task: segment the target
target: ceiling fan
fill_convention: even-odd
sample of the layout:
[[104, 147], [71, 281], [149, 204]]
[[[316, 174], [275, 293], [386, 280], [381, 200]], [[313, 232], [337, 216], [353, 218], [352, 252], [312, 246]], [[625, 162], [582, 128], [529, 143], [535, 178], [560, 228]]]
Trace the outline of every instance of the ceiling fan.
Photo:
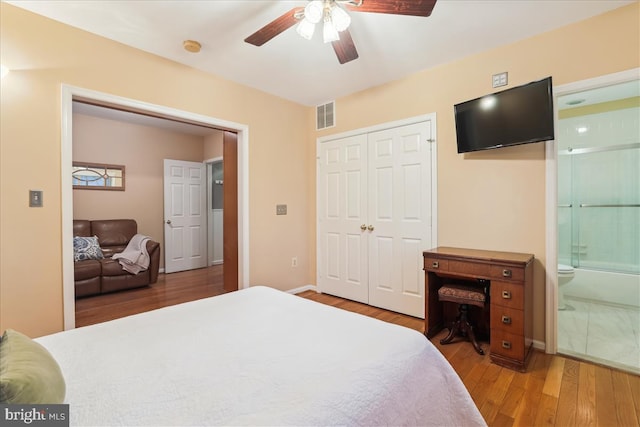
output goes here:
[[297, 7], [292, 9], [260, 29], [245, 39], [245, 42], [256, 46], [260, 46], [291, 27], [298, 23], [297, 32], [304, 38], [311, 39], [316, 23], [323, 21], [323, 38], [325, 43], [331, 42], [340, 64], [343, 64], [358, 58], [358, 53], [348, 29], [351, 19], [344, 9], [354, 12], [367, 12], [426, 17], [430, 16], [437, 0], [310, 0], [306, 7]]

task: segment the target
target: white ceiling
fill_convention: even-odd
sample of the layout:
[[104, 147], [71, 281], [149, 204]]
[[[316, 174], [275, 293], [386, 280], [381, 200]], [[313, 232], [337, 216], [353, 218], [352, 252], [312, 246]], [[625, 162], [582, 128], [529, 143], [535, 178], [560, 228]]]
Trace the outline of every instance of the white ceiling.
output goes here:
[[[246, 37], [292, 8], [305, 5], [307, 1], [217, 0], [200, 1], [108, 0], [41, 1], [6, 1], [14, 5], [99, 35], [304, 105], [316, 105], [432, 67], [499, 46], [507, 44], [638, 1], [630, 0], [438, 0], [431, 16], [427, 18], [381, 14], [351, 12], [352, 22], [350, 30], [360, 58], [340, 66], [331, 46], [323, 44], [318, 30], [312, 40], [304, 40], [291, 28], [260, 47], [244, 43]], [[187, 53], [181, 46], [186, 39], [198, 40], [202, 45], [201, 53]], [[495, 73], [509, 70], [496, 69]]]

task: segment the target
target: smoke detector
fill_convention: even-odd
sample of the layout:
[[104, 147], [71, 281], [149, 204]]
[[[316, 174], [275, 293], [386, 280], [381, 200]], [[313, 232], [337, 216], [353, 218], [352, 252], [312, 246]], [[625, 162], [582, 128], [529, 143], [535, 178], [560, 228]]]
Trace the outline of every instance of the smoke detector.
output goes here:
[[186, 51], [193, 53], [198, 53], [201, 49], [201, 45], [199, 42], [192, 40], [186, 40], [183, 42], [183, 46]]

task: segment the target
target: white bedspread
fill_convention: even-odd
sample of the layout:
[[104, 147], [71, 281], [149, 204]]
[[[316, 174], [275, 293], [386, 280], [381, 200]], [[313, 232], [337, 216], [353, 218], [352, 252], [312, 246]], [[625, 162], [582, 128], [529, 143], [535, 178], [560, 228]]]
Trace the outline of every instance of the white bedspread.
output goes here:
[[47, 336], [38, 339], [57, 359], [65, 376], [71, 425], [158, 425], [313, 425], [318, 426], [341, 425], [422, 425], [457, 426], [485, 425], [484, 421], [458, 376], [441, 354], [424, 336], [416, 331], [317, 303], [265, 287], [253, 288]]

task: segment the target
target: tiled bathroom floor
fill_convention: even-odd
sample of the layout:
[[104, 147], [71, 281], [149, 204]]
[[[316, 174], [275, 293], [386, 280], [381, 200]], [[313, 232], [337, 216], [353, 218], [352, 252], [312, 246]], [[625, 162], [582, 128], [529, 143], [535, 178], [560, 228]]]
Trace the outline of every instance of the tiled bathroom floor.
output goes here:
[[570, 309], [558, 311], [558, 352], [564, 354], [622, 369], [633, 373], [640, 374], [640, 310], [630, 308], [620, 307], [570, 299], [565, 299]]

